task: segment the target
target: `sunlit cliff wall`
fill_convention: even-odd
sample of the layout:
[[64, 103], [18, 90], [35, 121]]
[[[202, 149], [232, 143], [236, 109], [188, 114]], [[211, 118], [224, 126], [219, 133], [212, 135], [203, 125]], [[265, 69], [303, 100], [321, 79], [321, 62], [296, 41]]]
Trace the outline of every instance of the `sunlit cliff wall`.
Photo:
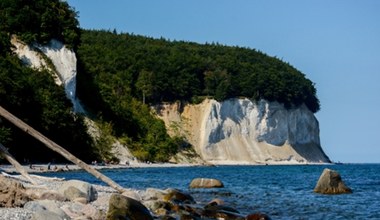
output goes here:
[[287, 109], [277, 102], [269, 102], [262, 100], [256, 103], [246, 99], [232, 99], [221, 102], [213, 100], [206, 100], [200, 104], [183, 106], [179, 103], [171, 104], [164, 104], [156, 108], [158, 115], [164, 120], [167, 127], [172, 135], [184, 135], [188, 141], [193, 145], [196, 151], [205, 161], [216, 164], [274, 164], [321, 163], [330, 162], [320, 146], [319, 131], [319, 124], [313, 113], [304, 105], [297, 108]]

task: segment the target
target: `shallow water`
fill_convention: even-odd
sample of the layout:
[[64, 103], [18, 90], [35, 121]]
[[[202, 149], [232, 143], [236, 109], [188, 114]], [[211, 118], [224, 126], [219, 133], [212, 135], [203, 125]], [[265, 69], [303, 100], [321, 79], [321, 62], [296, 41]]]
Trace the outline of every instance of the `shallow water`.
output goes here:
[[[244, 214], [256, 212], [263, 212], [275, 219], [380, 219], [380, 164], [350, 164], [346, 165], [312, 165], [272, 166], [233, 166], [199, 167], [151, 168], [143, 168], [104, 170], [100, 171], [121, 185], [128, 188], [143, 189], [150, 187], [166, 189], [170, 187], [188, 191], [199, 203], [204, 204], [214, 198], [222, 198], [228, 206], [234, 207]], [[335, 195], [322, 195], [313, 193], [313, 189], [325, 167], [336, 170], [341, 174], [343, 181], [355, 192], [351, 194]], [[188, 186], [191, 180], [197, 177], [203, 177], [220, 179], [226, 187], [218, 189], [189, 189]], [[53, 176], [64, 177], [68, 179], [79, 179], [98, 184], [104, 184], [83, 171], [74, 171], [72, 172], [43, 174]]]

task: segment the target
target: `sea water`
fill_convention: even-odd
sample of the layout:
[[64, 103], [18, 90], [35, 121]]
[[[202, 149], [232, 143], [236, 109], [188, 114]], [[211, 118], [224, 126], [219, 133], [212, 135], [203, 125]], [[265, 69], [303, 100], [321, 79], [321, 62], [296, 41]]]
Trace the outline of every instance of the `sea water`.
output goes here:
[[[132, 168], [104, 170], [100, 171], [121, 185], [128, 188], [143, 189], [150, 187], [163, 189], [170, 188], [177, 188], [190, 193], [198, 203], [205, 204], [212, 199], [217, 198], [224, 200], [226, 205], [236, 208], [243, 214], [258, 212], [266, 213], [274, 219], [380, 219], [380, 164], [347, 164], [343, 165], [297, 165], [241, 166], [180, 167], [164, 168]], [[313, 190], [324, 168], [329, 168], [339, 172], [347, 186], [353, 189], [353, 194], [331, 195], [314, 194]], [[214, 178], [221, 180], [224, 184], [224, 188], [204, 189], [189, 189], [188, 186], [192, 179], [197, 177]], [[67, 179], [79, 179], [97, 184], [104, 184], [92, 176], [82, 171], [75, 171], [63, 173], [51, 173], [46, 175], [65, 177]]]

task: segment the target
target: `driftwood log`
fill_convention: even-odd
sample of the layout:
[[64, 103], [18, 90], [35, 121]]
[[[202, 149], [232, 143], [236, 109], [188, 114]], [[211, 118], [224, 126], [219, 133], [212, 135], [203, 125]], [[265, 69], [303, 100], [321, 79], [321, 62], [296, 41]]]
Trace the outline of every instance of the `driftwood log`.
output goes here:
[[16, 171], [17, 171], [34, 185], [38, 185], [23, 167], [22, 165], [18, 163], [16, 159], [8, 152], [7, 148], [0, 143], [0, 155], [1, 155], [10, 163], [15, 167]]
[[54, 151], [58, 153], [64, 157], [89, 173], [93, 175], [121, 193], [126, 190], [121, 186], [108, 177], [104, 175], [81, 160], [69, 152], [65, 149], [49, 139], [42, 134], [13, 115], [5, 109], [0, 106], [0, 115], [25, 132], [43, 143], [49, 148]]

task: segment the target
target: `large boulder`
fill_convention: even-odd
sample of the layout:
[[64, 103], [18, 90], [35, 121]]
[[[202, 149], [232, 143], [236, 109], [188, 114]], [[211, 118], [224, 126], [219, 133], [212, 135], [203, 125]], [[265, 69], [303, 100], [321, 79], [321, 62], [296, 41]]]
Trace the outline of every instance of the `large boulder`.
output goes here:
[[192, 180], [189, 187], [192, 188], [220, 188], [224, 187], [223, 183], [220, 180], [208, 178], [196, 178]]
[[38, 200], [34, 201], [31, 201], [25, 204], [24, 208], [33, 212], [34, 212], [33, 218], [31, 219], [69, 219], [69, 216], [61, 209], [60, 208], [56, 202], [51, 200]]
[[148, 209], [138, 201], [134, 199], [126, 197], [122, 195], [118, 194], [112, 194], [109, 201], [109, 207], [106, 220], [124, 219], [133, 220], [153, 220], [153, 218], [150, 213]]
[[324, 194], [335, 194], [352, 193], [352, 190], [344, 184], [340, 175], [338, 172], [330, 169], [326, 168], [321, 175], [314, 189], [314, 192]]
[[86, 182], [77, 180], [69, 180], [62, 184], [63, 185], [59, 188], [58, 192], [65, 196], [68, 200], [75, 201], [79, 201], [85, 200], [85, 202], [90, 202], [96, 200], [97, 196], [97, 192], [95, 188], [90, 184]]
[[24, 186], [19, 182], [0, 175], [0, 207], [21, 207], [27, 202], [31, 200], [29, 196], [26, 194]]

